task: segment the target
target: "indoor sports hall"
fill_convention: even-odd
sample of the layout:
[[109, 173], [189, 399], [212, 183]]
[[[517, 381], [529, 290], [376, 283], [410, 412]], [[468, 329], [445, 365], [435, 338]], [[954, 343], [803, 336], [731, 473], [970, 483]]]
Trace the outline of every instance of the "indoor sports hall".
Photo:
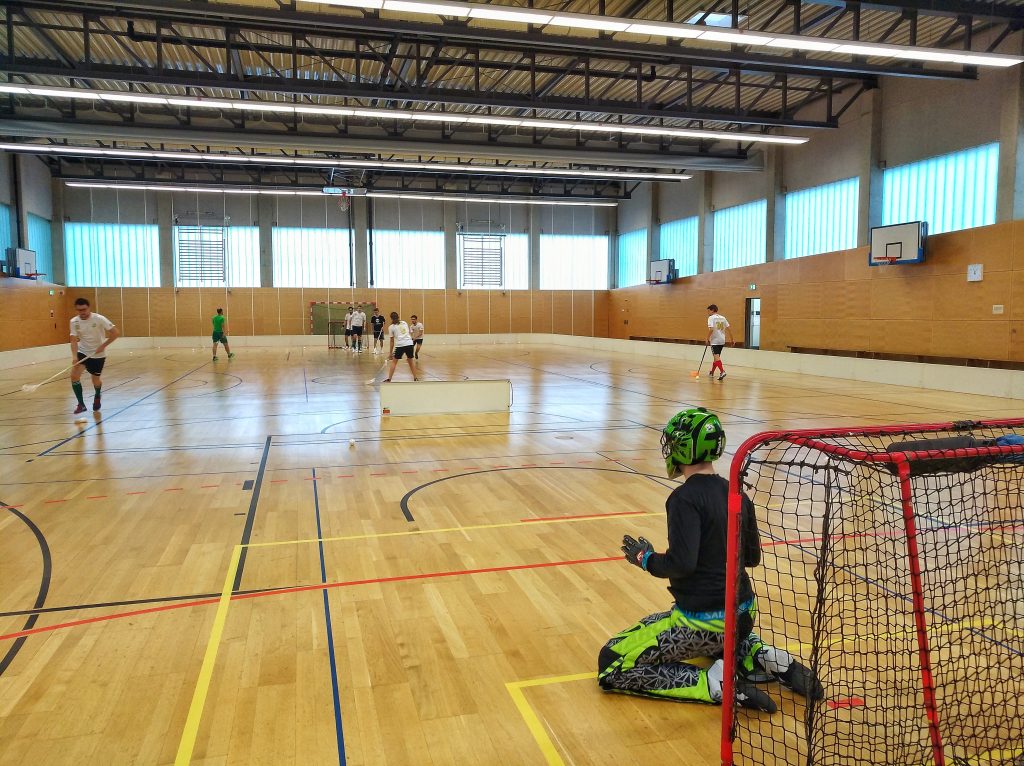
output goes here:
[[353, 765], [1022, 766], [1024, 751], [1024, 2], [1006, 1], [678, 0], [206, 0], [0, 0], [0, 660], [0, 764]]

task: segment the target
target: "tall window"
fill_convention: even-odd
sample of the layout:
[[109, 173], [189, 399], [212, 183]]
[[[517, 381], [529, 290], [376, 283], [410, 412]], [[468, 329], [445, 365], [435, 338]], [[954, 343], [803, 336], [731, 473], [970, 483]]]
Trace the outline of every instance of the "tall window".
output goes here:
[[521, 234], [459, 232], [457, 241], [458, 255], [458, 285], [464, 289], [526, 289], [528, 285], [528, 235]]
[[27, 213], [27, 230], [28, 248], [35, 251], [36, 257], [36, 272], [46, 275], [47, 281], [53, 281], [52, 256], [52, 244], [51, 221], [35, 214]]
[[660, 254], [662, 259], [673, 259], [679, 277], [695, 275], [698, 271], [699, 248], [698, 235], [698, 216], [693, 216], [688, 218], [677, 220], [662, 224], [659, 231], [660, 241]]
[[97, 223], [65, 223], [64, 229], [67, 286], [114, 287], [160, 287], [159, 230], [157, 225]]
[[378, 288], [443, 289], [446, 285], [444, 231], [373, 230], [370, 234], [373, 259], [373, 285]]
[[767, 200], [762, 199], [749, 203], [715, 211], [713, 222], [714, 229], [713, 246], [713, 266], [715, 271], [723, 270], [766, 262], [767, 208]]
[[929, 233], [934, 234], [991, 224], [995, 222], [999, 147], [997, 142], [901, 166], [884, 169], [883, 174], [883, 225], [887, 225], [922, 220], [928, 223]]
[[541, 234], [540, 239], [540, 267], [539, 282], [541, 290], [607, 290], [609, 281], [609, 237], [605, 235], [579, 235]]
[[617, 281], [618, 287], [624, 287], [646, 283], [649, 259], [647, 244], [647, 229], [640, 229], [629, 232], [623, 233], [618, 236], [618, 258]]
[[785, 194], [785, 259], [855, 248], [857, 243], [857, 233], [859, 190], [859, 178], [854, 177], [848, 179]]
[[273, 277], [275, 287], [304, 287], [349, 288], [353, 283], [352, 277], [349, 229], [335, 229], [291, 227], [274, 227], [272, 231]]
[[0, 203], [0, 257], [6, 257], [6, 249], [16, 247], [16, 243], [14, 239], [14, 230], [12, 226], [11, 209], [9, 205]]

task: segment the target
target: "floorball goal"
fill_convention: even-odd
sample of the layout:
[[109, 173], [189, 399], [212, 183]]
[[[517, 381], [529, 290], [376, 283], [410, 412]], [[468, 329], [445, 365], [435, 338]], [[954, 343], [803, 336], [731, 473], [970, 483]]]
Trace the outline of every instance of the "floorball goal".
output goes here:
[[779, 705], [774, 715], [737, 707], [734, 692], [735, 678], [766, 682], [737, 658], [736, 609], [727, 610], [721, 758], [724, 765], [917, 766], [1024, 764], [1024, 419], [760, 434], [741, 445], [731, 465], [727, 604], [736, 605], [741, 491], [755, 504], [762, 549], [762, 565], [748, 569], [758, 601], [754, 630], [767, 644], [783, 648], [810, 668], [824, 686], [823, 698], [806, 700], [773, 683], [763, 687]]

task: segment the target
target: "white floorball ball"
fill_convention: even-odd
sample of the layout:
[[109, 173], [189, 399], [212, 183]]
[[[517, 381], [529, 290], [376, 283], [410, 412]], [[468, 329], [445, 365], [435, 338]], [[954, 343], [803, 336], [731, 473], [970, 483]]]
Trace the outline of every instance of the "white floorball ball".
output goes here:
[[349, 445], [350, 447], [354, 447], [356, 443], [354, 439], [350, 439], [349, 441]]
[[75, 423], [82, 423], [87, 422], [87, 418], [85, 417], [77, 417], [79, 418], [75, 418]]

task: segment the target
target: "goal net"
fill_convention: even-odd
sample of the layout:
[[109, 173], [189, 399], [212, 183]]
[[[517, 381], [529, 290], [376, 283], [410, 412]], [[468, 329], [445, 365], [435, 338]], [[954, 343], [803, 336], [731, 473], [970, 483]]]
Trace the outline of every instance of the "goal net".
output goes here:
[[748, 569], [757, 599], [754, 631], [767, 644], [787, 651], [814, 672], [825, 690], [821, 699], [805, 699], [772, 682], [762, 687], [779, 705], [774, 715], [739, 708], [734, 695], [735, 680], [767, 682], [737, 656], [736, 610], [727, 610], [722, 745], [722, 764], [846, 766], [869, 765], [1024, 764], [1024, 437], [1024, 420], [761, 434], [742, 444], [731, 465], [727, 604], [736, 604], [741, 490], [754, 502], [762, 549], [762, 565]]
[[332, 321], [328, 322], [328, 349], [336, 349], [344, 347], [345, 343], [345, 322], [343, 321]]

